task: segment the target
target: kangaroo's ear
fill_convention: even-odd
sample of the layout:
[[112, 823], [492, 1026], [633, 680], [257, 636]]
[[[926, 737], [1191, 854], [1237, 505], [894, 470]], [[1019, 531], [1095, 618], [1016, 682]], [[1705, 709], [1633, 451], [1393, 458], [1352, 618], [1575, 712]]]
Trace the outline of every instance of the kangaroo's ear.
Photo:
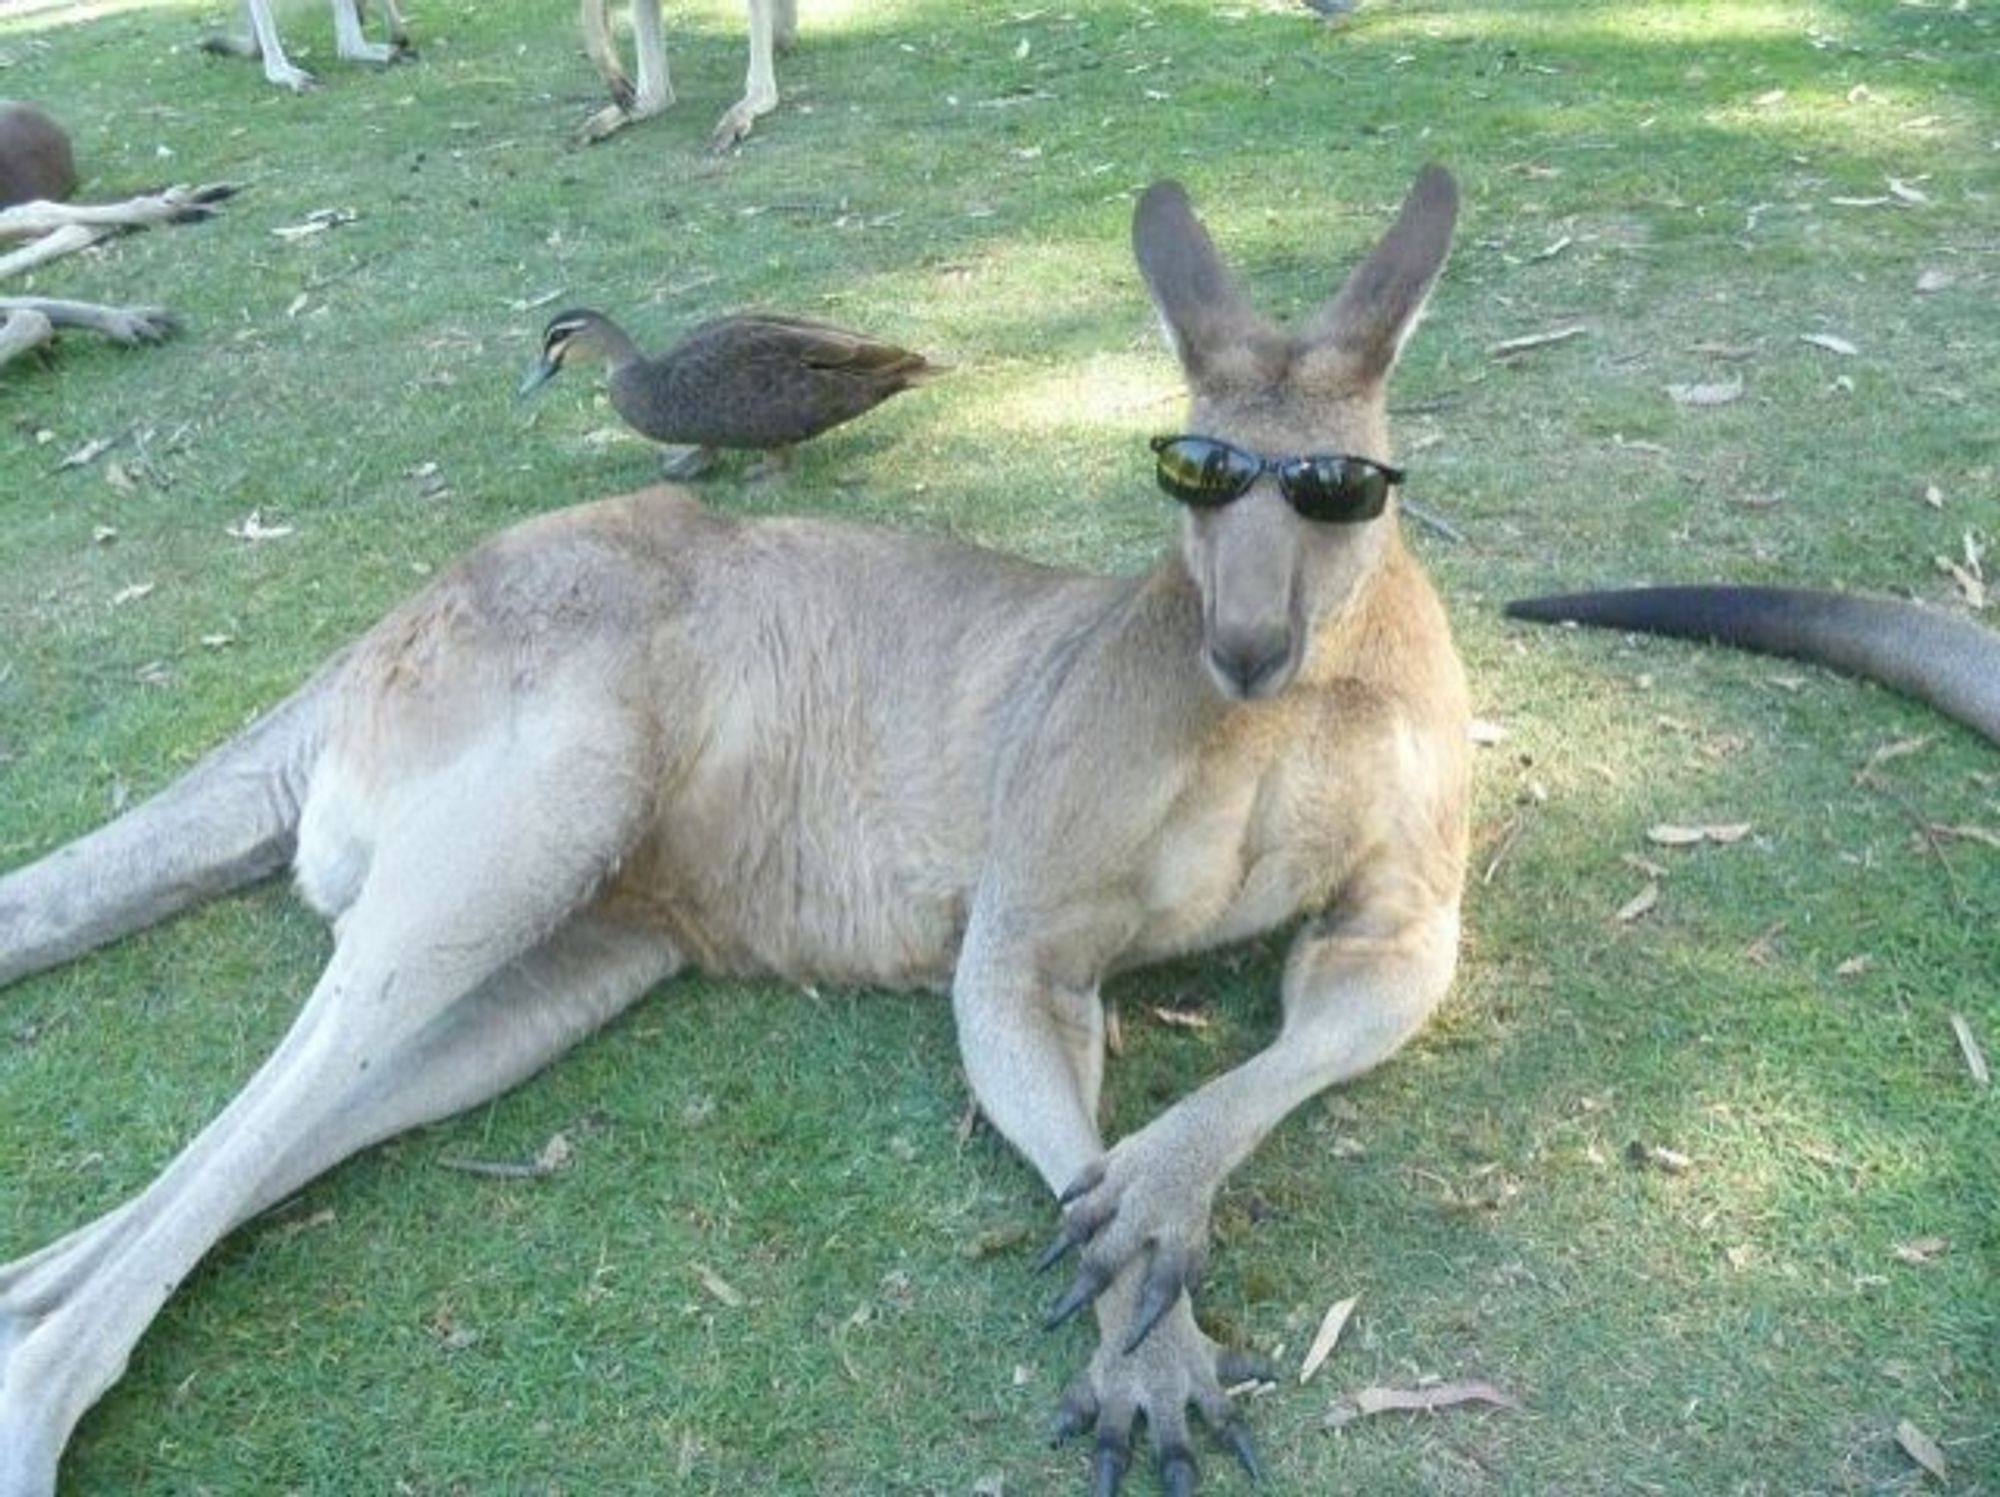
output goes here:
[[1198, 378], [1233, 352], [1240, 352], [1264, 330], [1263, 323], [1220, 258], [1211, 239], [1194, 214], [1184, 189], [1177, 182], [1161, 181], [1148, 188], [1136, 205], [1132, 235], [1136, 258], [1169, 341], [1189, 377]]
[[1396, 222], [1316, 318], [1307, 333], [1311, 341], [1341, 352], [1363, 378], [1378, 379], [1387, 376], [1420, 315], [1446, 259], [1457, 213], [1458, 193], [1451, 175], [1440, 166], [1425, 166], [1404, 202]]

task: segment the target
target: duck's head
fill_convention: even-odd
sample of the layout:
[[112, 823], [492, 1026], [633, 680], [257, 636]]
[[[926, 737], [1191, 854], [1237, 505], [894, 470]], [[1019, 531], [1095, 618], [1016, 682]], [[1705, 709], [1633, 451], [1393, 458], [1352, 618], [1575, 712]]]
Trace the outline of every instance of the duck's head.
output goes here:
[[570, 361], [612, 360], [623, 340], [602, 314], [586, 309], [571, 309], [553, 316], [544, 329], [539, 358], [523, 379], [516, 394], [525, 398], [558, 373]]

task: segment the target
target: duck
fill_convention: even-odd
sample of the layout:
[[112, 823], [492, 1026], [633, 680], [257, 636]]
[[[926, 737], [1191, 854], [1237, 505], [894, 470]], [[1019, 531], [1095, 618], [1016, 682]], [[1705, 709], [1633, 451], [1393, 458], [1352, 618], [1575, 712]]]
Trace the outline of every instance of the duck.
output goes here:
[[648, 358], [616, 323], [598, 311], [578, 307], [558, 313], [545, 324], [539, 358], [520, 384], [519, 396], [528, 397], [571, 362], [599, 361], [608, 364], [610, 404], [629, 427], [653, 441], [692, 448], [662, 462], [668, 478], [691, 478], [707, 470], [721, 449], [762, 451], [764, 474], [783, 472], [792, 446], [863, 414], [886, 399], [947, 372], [945, 367], [900, 346], [813, 319], [761, 313], [732, 314], [701, 322], [665, 353]]

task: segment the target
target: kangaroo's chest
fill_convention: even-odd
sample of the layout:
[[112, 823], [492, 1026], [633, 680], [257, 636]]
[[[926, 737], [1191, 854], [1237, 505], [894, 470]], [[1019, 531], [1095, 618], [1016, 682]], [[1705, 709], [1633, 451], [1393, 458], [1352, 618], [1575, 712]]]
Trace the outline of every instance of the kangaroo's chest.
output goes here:
[[1205, 778], [1186, 792], [1153, 839], [1140, 874], [1144, 918], [1138, 943], [1141, 960], [1240, 940], [1280, 925], [1302, 912], [1322, 907], [1336, 894], [1352, 861], [1356, 799], [1340, 764], [1328, 760], [1301, 741], [1258, 762]]

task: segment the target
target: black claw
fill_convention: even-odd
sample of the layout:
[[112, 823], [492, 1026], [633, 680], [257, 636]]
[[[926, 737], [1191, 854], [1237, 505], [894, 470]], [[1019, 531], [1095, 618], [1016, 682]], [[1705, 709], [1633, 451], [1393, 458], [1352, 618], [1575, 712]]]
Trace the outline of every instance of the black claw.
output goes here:
[[1162, 1262], [1156, 1259], [1146, 1276], [1135, 1313], [1134, 1323], [1123, 1345], [1123, 1352], [1127, 1355], [1133, 1354], [1177, 1302], [1182, 1291], [1181, 1276], [1170, 1262]]
[[1066, 1224], [1040, 1254], [1033, 1266], [1034, 1272], [1041, 1273], [1048, 1271], [1082, 1241]]
[[1059, 1446], [1090, 1428], [1096, 1420], [1098, 1411], [1097, 1400], [1086, 1384], [1078, 1383], [1067, 1390], [1060, 1403], [1056, 1421], [1051, 1432], [1050, 1446]]
[[1058, 1197], [1058, 1205], [1067, 1206], [1096, 1187], [1102, 1180], [1104, 1171], [1102, 1163], [1098, 1162], [1086, 1167]]
[[1218, 1439], [1236, 1458], [1254, 1483], [1263, 1483], [1264, 1473], [1246, 1425], [1239, 1419], [1230, 1419], [1217, 1431]]
[[1112, 1276], [1109, 1272], [1085, 1262], [1063, 1296], [1049, 1312], [1044, 1323], [1046, 1329], [1054, 1329], [1067, 1321], [1095, 1300], [1108, 1285]]
[[1194, 1497], [1197, 1485], [1197, 1467], [1191, 1452], [1182, 1447], [1161, 1452], [1160, 1470], [1162, 1489], [1166, 1497]]
[[1280, 1379], [1276, 1368], [1268, 1359], [1253, 1353], [1225, 1350], [1217, 1358], [1217, 1377], [1224, 1387], [1233, 1387], [1244, 1382], [1265, 1383], [1278, 1383]]
[[1092, 1497], [1116, 1497], [1129, 1463], [1128, 1449], [1123, 1441], [1115, 1434], [1100, 1435], [1093, 1458]]

